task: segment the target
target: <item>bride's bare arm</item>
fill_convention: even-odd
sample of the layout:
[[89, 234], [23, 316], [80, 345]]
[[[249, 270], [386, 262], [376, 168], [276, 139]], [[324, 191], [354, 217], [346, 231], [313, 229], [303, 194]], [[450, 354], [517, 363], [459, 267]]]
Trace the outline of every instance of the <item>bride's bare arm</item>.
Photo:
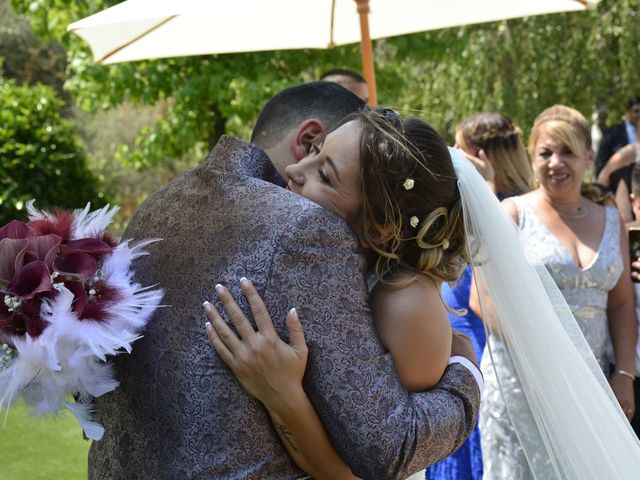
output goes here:
[[216, 290], [239, 336], [234, 333], [211, 304], [205, 302], [205, 310], [211, 323], [206, 328], [210, 342], [222, 359], [231, 369], [240, 383], [248, 393], [262, 402], [269, 412], [277, 432], [290, 455], [302, 470], [317, 479], [356, 479], [349, 467], [339, 456], [333, 447], [315, 410], [303, 389], [302, 384], [308, 353], [301, 324], [294, 309], [288, 313], [287, 322], [290, 344], [283, 342], [276, 333], [269, 315], [258, 293], [248, 280], [242, 279], [242, 290], [248, 301], [258, 329], [253, 328], [226, 288], [218, 286]]
[[403, 384], [409, 391], [416, 392], [427, 390], [436, 385], [442, 376], [451, 355], [452, 330], [438, 287], [429, 279], [419, 277], [400, 287], [379, 283], [371, 294], [372, 311], [377, 331], [382, 343], [390, 352], [399, 377]]

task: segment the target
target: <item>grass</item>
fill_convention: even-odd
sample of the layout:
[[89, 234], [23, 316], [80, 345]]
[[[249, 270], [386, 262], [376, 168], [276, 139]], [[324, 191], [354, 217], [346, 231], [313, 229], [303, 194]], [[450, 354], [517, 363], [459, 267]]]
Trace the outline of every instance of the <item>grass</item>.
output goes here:
[[39, 418], [33, 417], [25, 405], [19, 404], [10, 409], [6, 422], [4, 424], [5, 411], [0, 412], [0, 480], [85, 480], [87, 476], [87, 457], [90, 441], [84, 440], [79, 425], [71, 413], [65, 410], [60, 416]]

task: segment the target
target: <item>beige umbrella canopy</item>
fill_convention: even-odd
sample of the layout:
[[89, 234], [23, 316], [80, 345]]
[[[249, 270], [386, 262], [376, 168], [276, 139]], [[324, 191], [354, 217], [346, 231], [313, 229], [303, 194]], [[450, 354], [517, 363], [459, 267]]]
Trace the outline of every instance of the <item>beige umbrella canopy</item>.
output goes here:
[[331, 0], [129, 0], [69, 25], [68, 30], [76, 33], [89, 43], [96, 63], [106, 64], [146, 59], [194, 55], [289, 49], [324, 48], [360, 42], [363, 61], [363, 71], [370, 90], [370, 103], [377, 104], [371, 40], [410, 33], [533, 15], [580, 10], [596, 4], [599, 0]]

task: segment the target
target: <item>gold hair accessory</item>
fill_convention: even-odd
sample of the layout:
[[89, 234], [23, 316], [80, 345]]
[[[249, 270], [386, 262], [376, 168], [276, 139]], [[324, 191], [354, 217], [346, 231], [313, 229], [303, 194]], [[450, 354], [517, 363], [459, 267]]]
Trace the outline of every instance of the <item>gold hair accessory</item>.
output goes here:
[[408, 178], [404, 181], [403, 185], [404, 189], [408, 191], [414, 188], [415, 182], [412, 178]]
[[449, 247], [449, 241], [446, 237], [442, 242], [442, 246], [443, 250], [447, 250]]
[[418, 226], [419, 222], [419, 220], [417, 216], [412, 216], [410, 219], [410, 225], [414, 228], [416, 228]]

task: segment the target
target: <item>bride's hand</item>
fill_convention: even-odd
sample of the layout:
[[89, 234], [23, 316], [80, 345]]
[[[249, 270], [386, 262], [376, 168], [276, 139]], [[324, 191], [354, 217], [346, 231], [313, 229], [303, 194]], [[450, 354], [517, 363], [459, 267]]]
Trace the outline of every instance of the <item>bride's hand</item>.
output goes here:
[[287, 324], [290, 344], [283, 342], [275, 330], [268, 312], [261, 298], [251, 283], [246, 279], [241, 279], [241, 288], [248, 301], [257, 327], [256, 332], [227, 289], [219, 285], [215, 286], [217, 293], [236, 330], [238, 335], [227, 325], [213, 305], [205, 301], [204, 307], [210, 322], [206, 326], [207, 335], [212, 346], [231, 370], [246, 391], [269, 407], [286, 401], [289, 394], [302, 390], [302, 380], [306, 366], [308, 351], [301, 324], [294, 308], [287, 314]]

